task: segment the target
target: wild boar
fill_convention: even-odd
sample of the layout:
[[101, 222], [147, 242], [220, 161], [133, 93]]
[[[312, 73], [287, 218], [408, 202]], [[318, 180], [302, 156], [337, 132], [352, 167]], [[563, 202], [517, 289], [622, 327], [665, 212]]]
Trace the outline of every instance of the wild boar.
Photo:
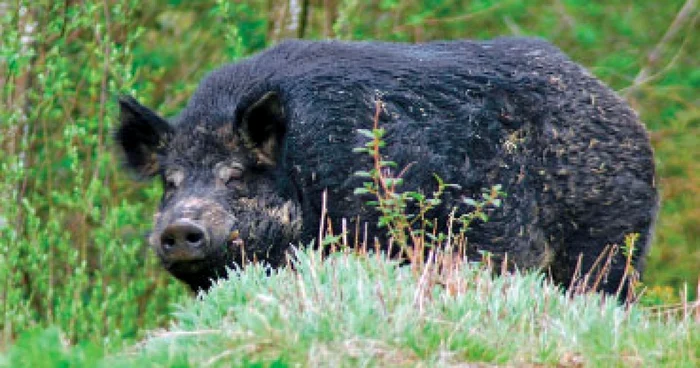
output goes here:
[[[640, 272], [652, 235], [658, 204], [653, 155], [647, 132], [632, 109], [610, 89], [552, 45], [539, 39], [502, 38], [489, 41], [460, 41], [411, 44], [376, 42], [286, 41], [253, 56], [209, 73], [179, 115], [167, 120], [126, 95], [120, 99], [121, 117], [115, 136], [129, 169], [142, 178], [159, 177], [165, 191], [148, 241], [168, 271], [195, 290], [208, 290], [213, 279], [227, 275], [224, 269], [255, 259], [276, 267], [283, 265], [290, 244], [308, 244], [318, 234], [323, 192], [327, 191], [329, 218], [376, 224], [378, 212], [365, 204], [369, 198], [352, 194], [365, 180], [352, 174], [371, 167], [371, 159], [352, 152], [367, 141], [357, 129], [371, 129], [377, 100], [381, 100], [380, 126], [386, 130], [384, 154], [406, 170], [402, 190], [430, 192], [435, 189], [434, 174], [455, 186], [448, 189], [441, 205], [430, 214], [444, 220], [454, 208], [467, 211], [464, 198], [477, 196], [483, 188], [499, 184], [507, 195], [500, 207], [491, 211], [489, 221], [474, 223], [467, 237], [473, 256], [485, 250], [497, 257], [505, 256], [521, 268], [545, 268], [556, 282], [568, 286], [577, 267], [585, 274], [609, 244], [621, 245], [626, 234], [639, 233], [633, 263]], [[603, 281], [601, 289], [612, 294], [620, 287], [625, 269], [625, 256], [619, 252], [612, 260], [608, 276]], [[382, 232], [372, 224], [370, 236]]]

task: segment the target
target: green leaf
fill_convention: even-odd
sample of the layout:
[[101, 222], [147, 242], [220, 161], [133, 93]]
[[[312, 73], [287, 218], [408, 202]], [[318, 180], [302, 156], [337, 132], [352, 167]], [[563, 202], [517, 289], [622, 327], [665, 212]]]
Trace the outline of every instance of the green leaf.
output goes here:
[[370, 192], [368, 189], [364, 188], [355, 188], [353, 192], [354, 195], [362, 195], [370, 193]]
[[376, 138], [371, 130], [363, 129], [358, 129], [357, 132], [362, 135], [368, 138], [372, 139]]
[[477, 206], [477, 202], [472, 198], [465, 198], [461, 201], [464, 203], [470, 206], [476, 207]]
[[340, 235], [330, 236], [332, 235], [325, 235], [323, 238], [321, 245], [323, 246], [327, 246], [333, 244], [339, 243], [342, 238], [342, 236]]
[[402, 183], [403, 185], [403, 179], [399, 178], [384, 178], [386, 185], [391, 186], [400, 186]]

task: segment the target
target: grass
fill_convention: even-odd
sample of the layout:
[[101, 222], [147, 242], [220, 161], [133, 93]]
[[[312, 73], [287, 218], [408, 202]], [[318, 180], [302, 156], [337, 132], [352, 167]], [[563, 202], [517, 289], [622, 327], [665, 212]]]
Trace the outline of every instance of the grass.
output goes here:
[[484, 267], [444, 256], [419, 268], [404, 266], [373, 253], [337, 252], [325, 258], [313, 250], [296, 251], [292, 267], [272, 272], [259, 265], [232, 271], [229, 280], [219, 282], [209, 293], [180, 304], [168, 330], [153, 331], [143, 341], [118, 353], [91, 360], [100, 354], [90, 347], [64, 347], [55, 329], [29, 335], [27, 340], [20, 340], [0, 362], [4, 366], [59, 366], [64, 363], [74, 366], [128, 367], [133, 366], [185, 367], [263, 366], [453, 366], [475, 362], [481, 365], [622, 367], [637, 366], [697, 367], [700, 361], [700, 303], [668, 315], [634, 305], [625, 308], [596, 294], [578, 295], [570, 298], [535, 273], [494, 276]]
[[220, 283], [211, 293], [182, 306], [173, 327], [144, 341], [130, 357], [133, 362], [149, 361], [154, 357], [182, 359], [192, 366], [226, 366], [253, 363], [314, 366], [383, 366], [416, 365], [448, 366], [468, 362], [499, 364], [585, 365], [602, 367], [640, 365], [696, 366], [700, 361], [700, 331], [689, 310], [684, 317], [670, 318], [650, 313], [636, 306], [625, 309], [594, 294], [568, 298], [558, 289], [544, 282], [542, 276], [534, 274], [495, 277], [486, 269], [448, 258], [438, 267], [428, 265], [418, 271], [372, 255], [335, 254], [325, 260], [313, 252], [299, 252], [293, 270], [287, 268], [268, 277], [260, 266], [235, 273], [232, 280]]

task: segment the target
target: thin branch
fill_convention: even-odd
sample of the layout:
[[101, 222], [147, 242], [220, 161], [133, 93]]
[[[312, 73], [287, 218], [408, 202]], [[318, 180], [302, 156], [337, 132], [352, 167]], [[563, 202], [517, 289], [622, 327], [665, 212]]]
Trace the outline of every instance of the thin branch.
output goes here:
[[[634, 89], [650, 80], [655, 76], [650, 76], [651, 70], [654, 68], [661, 58], [661, 54], [668, 44], [678, 33], [688, 18], [692, 16], [696, 7], [697, 0], [687, 0], [684, 5], [677, 14], [675, 18], [661, 39], [647, 56], [647, 61], [646, 65], [642, 67], [636, 76], [632, 85], [628, 89]], [[693, 24], [697, 18], [697, 14], [695, 14], [692, 19]], [[656, 76], [661, 75], [658, 72]]]

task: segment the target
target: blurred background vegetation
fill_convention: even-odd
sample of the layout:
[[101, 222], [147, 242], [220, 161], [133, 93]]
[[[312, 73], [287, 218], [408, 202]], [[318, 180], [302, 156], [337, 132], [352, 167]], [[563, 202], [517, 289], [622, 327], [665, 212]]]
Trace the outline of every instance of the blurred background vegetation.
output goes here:
[[[652, 134], [663, 203], [644, 281], [650, 288], [647, 293], [665, 303], [692, 296], [700, 270], [700, 55], [697, 0], [638, 1], [538, 0], [386, 0], [192, 1], [162, 0], [145, 2], [133, 0], [0, 1], [0, 229], [0, 349], [27, 328], [57, 324], [72, 342], [89, 340], [115, 347], [167, 322], [172, 303], [190, 297], [184, 287], [163, 272], [144, 240], [161, 191], [157, 184], [131, 182], [120, 166], [109, 136], [118, 116], [114, 97], [119, 93], [131, 93], [166, 116], [178, 112], [205, 73], [220, 65], [248, 55], [286, 38], [380, 40], [418, 42], [439, 39], [473, 38], [482, 39], [505, 35], [526, 35], [547, 38], [610, 85], [636, 109]], [[683, 295], [685, 284], [692, 290]]]

